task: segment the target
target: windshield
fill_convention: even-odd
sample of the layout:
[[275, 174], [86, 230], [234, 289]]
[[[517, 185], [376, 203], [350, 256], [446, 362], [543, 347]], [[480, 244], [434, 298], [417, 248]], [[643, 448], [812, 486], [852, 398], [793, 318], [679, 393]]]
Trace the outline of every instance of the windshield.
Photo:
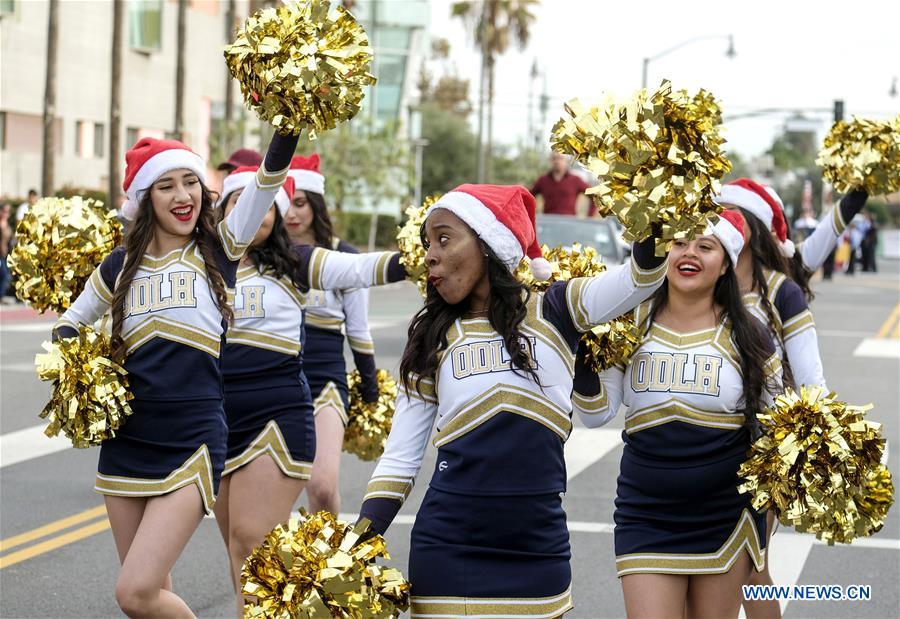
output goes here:
[[540, 244], [545, 244], [551, 248], [560, 245], [568, 247], [577, 242], [585, 246], [592, 246], [603, 256], [618, 260], [618, 255], [612, 229], [607, 221], [570, 217], [548, 218], [538, 218], [536, 222]]

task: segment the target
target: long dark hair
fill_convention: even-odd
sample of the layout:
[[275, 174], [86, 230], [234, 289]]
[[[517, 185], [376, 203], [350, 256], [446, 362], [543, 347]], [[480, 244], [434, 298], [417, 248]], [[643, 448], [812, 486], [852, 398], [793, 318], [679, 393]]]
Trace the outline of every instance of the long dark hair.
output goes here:
[[[307, 286], [300, 281], [301, 262], [297, 254], [292, 249], [293, 244], [284, 225], [283, 218], [276, 204], [274, 211], [275, 215], [272, 229], [269, 235], [261, 245], [249, 248], [247, 254], [260, 273], [266, 272], [278, 279], [287, 276], [295, 287], [301, 290], [305, 290]], [[228, 194], [221, 201], [217, 213], [217, 218], [220, 223], [225, 217], [226, 206], [232, 194]]]
[[[454, 321], [463, 316], [469, 309], [465, 301], [454, 305], [446, 303], [434, 287], [428, 283], [425, 305], [413, 318], [408, 330], [408, 340], [400, 364], [400, 372], [405, 389], [420, 391], [419, 385], [422, 378], [435, 379], [441, 352], [448, 347], [447, 333]], [[514, 371], [520, 370], [540, 384], [532, 359], [531, 349], [518, 327], [527, 316], [527, 303], [530, 293], [526, 287], [514, 277], [507, 267], [490, 248], [481, 242], [482, 251], [487, 257], [487, 274], [490, 287], [488, 318], [492, 326], [502, 337]], [[412, 375], [416, 376], [415, 385], [410, 384]]]
[[[121, 334], [124, 320], [125, 300], [131, 288], [131, 284], [152, 239], [156, 225], [150, 190], [147, 190], [142, 197], [135, 220], [127, 229], [124, 240], [125, 258], [122, 270], [115, 287], [111, 306], [112, 318], [111, 348], [113, 361], [123, 362], [127, 353], [127, 346]], [[214, 210], [217, 194], [201, 183], [201, 205], [194, 236], [204, 262], [209, 285], [215, 297], [219, 311], [223, 319], [230, 325], [233, 321], [233, 311], [228, 301], [225, 282], [216, 259], [216, 251], [221, 248], [221, 241], [216, 230], [216, 217]]]
[[[756, 413], [762, 410], [762, 398], [764, 391], [768, 391], [774, 395], [780, 387], [771, 380], [766, 378], [765, 367], [771, 352], [763, 343], [768, 339], [763, 327], [748, 311], [743, 304], [739, 284], [730, 258], [726, 255], [724, 259], [728, 262], [728, 269], [716, 282], [713, 293], [714, 303], [724, 309], [719, 319], [729, 321], [735, 349], [739, 357], [743, 383], [744, 414], [746, 424], [752, 429], [756, 424]], [[668, 305], [668, 279], [652, 296], [652, 310], [645, 323], [645, 329], [649, 330], [659, 312]]]
[[322, 194], [309, 191], [303, 191], [309, 205], [313, 212], [312, 227], [316, 245], [324, 248], [331, 249], [333, 234], [333, 225], [328, 212], [324, 197]]

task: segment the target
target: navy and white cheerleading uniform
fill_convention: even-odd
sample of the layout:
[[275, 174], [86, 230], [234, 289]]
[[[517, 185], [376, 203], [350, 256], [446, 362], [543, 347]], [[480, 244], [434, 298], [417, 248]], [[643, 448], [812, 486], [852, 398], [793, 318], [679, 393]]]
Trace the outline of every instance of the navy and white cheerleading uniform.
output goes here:
[[777, 353], [781, 359], [789, 364], [794, 380], [795, 386], [808, 385], [826, 386], [815, 324], [805, 296], [798, 284], [780, 272], [763, 269], [767, 286], [766, 297], [772, 310], [774, 322], [770, 320], [763, 305], [762, 295], [758, 292], [745, 293], [742, 297], [743, 303], [748, 310], [757, 320], [768, 326], [773, 338]]
[[406, 276], [397, 252], [380, 252], [360, 254], [343, 253], [310, 246], [294, 246], [301, 261], [301, 270], [296, 277], [299, 289], [289, 277], [275, 278], [271, 273], [253, 266], [238, 270], [234, 307], [235, 323], [228, 331], [222, 365], [225, 393], [225, 409], [228, 426], [228, 443], [224, 474], [229, 474], [262, 455], [269, 454], [286, 476], [309, 480], [315, 453], [315, 430], [312, 399], [303, 371], [306, 354], [304, 339], [304, 308], [310, 291], [366, 287], [402, 280]]
[[[197, 484], [207, 512], [211, 511], [225, 462], [227, 430], [224, 411], [220, 356], [227, 326], [221, 315], [206, 274], [206, 267], [197, 243], [193, 239], [183, 247], [160, 257], [143, 256], [126, 298], [122, 336], [128, 348], [125, 360], [133, 412], [113, 438], [102, 442], [95, 490], [106, 495], [141, 497], [162, 495], [191, 484]], [[233, 288], [239, 260], [259, 228], [287, 174], [287, 169], [271, 174], [261, 167], [255, 180], [242, 193], [235, 208], [218, 226], [221, 245], [216, 251], [216, 261], [227, 288]], [[91, 325], [108, 311], [113, 300], [113, 292], [125, 260], [125, 248], [116, 248], [92, 274], [83, 292], [58, 321], [54, 332], [65, 338], [76, 334], [78, 325]], [[288, 159], [296, 142], [291, 140]]]
[[[557, 617], [572, 608], [569, 540], [561, 495], [567, 488], [563, 446], [571, 430], [573, 355], [582, 332], [629, 310], [653, 292], [664, 278], [667, 262], [652, 258], [645, 270], [634, 263], [613, 268], [600, 276], [555, 283], [545, 292], [532, 294], [527, 301], [527, 315], [519, 327], [527, 343], [539, 381], [511, 367], [505, 344], [486, 318], [460, 318], [449, 328], [435, 378], [421, 377], [419, 388], [401, 389], [387, 446], [369, 482], [360, 515], [371, 519], [375, 530], [384, 532], [408, 495], [416, 478], [435, 422], [434, 444], [438, 449], [436, 466], [412, 532], [409, 566], [413, 617]], [[652, 256], [652, 239], [646, 250], [640, 254]]]
[[[347, 425], [348, 392], [346, 364], [344, 358], [344, 333], [353, 355], [355, 365], [362, 378], [361, 387], [366, 401], [377, 401], [378, 391], [373, 339], [369, 330], [368, 317], [369, 292], [365, 289], [347, 288], [326, 290], [310, 289], [306, 294], [306, 338], [303, 352], [305, 373], [313, 399], [313, 405], [316, 416], [329, 405], [337, 411], [343, 423]], [[332, 243], [333, 250], [357, 255], [358, 250], [349, 244], [337, 238]]]
[[812, 233], [797, 246], [797, 250], [800, 255], [804, 267], [813, 272], [823, 265], [828, 256], [835, 247], [848, 222], [860, 212], [866, 201], [864, 192], [852, 192], [846, 196], [824, 216]]
[[[579, 366], [574, 407], [588, 427], [602, 426], [613, 418], [622, 402], [627, 408], [623, 438], [625, 443], [617, 485], [614, 536], [618, 576], [642, 573], [683, 574], [714, 574], [727, 572], [741, 552], [747, 551], [757, 571], [764, 566], [766, 537], [765, 516], [751, 508], [749, 495], [738, 493], [738, 468], [745, 459], [752, 440], [743, 409], [743, 383], [739, 358], [726, 320], [713, 328], [689, 333], [677, 333], [659, 324], [652, 324], [628, 364], [607, 369], [598, 376]], [[780, 361], [770, 341], [772, 354], [766, 364], [766, 374], [776, 383], [780, 381]], [[636, 324], [644, 324], [651, 308], [647, 302], [635, 311]], [[580, 382], [586, 377], [594, 381], [592, 386]], [[759, 324], [760, 336], [765, 337], [766, 330]], [[768, 392], [763, 401], [772, 402]]]

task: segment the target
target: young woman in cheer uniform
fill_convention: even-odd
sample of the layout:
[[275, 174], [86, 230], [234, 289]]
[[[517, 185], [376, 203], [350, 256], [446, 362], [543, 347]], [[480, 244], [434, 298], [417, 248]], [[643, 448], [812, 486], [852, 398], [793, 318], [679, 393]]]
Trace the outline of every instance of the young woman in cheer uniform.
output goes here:
[[229, 216], [216, 226], [213, 194], [204, 186], [205, 162], [180, 142], [142, 138], [126, 155], [127, 167], [124, 188], [128, 201], [123, 210], [134, 218], [122, 247], [115, 249], [92, 275], [83, 292], [59, 320], [54, 331], [62, 337], [74, 335], [79, 325], [90, 325], [111, 310], [113, 358], [127, 369], [133, 412], [114, 438], [102, 443], [95, 489], [103, 494], [122, 567], [116, 586], [116, 599], [123, 612], [132, 617], [194, 617], [185, 602], [173, 592], [169, 572], [205, 513], [211, 511], [225, 461], [227, 429], [224, 414], [220, 359], [226, 329], [233, 317], [226, 290], [234, 286], [238, 262], [256, 233], [285, 177], [297, 139], [275, 135], [260, 169]]
[[741, 588], [752, 570], [763, 567], [766, 535], [765, 517], [751, 508], [748, 495], [738, 493], [738, 467], [746, 458], [756, 413], [779, 389], [781, 363], [763, 326], [743, 306], [733, 266], [743, 243], [741, 215], [728, 211], [702, 235], [691, 241], [676, 241], [670, 253], [666, 283], [634, 315], [644, 334], [640, 345], [626, 365], [605, 370], [599, 378], [579, 362], [576, 377], [575, 408], [586, 425], [595, 427], [611, 421], [622, 402], [626, 407], [624, 442], [614, 515], [616, 562], [629, 618], [692, 617], [736, 617], [741, 606]]
[[[396, 253], [347, 254], [310, 247], [292, 247], [282, 219], [294, 194], [293, 179], [288, 178], [251, 243], [237, 273], [234, 307], [234, 326], [229, 329], [222, 361], [228, 429], [228, 447], [220, 493], [215, 510], [220, 530], [228, 548], [235, 587], [239, 590], [240, 572], [244, 559], [276, 524], [285, 520], [310, 476], [317, 448], [310, 391], [303, 376], [305, 296], [312, 285], [323, 290], [368, 286], [399, 280], [406, 276]], [[228, 218], [256, 173], [253, 168], [239, 168], [225, 179], [220, 217]], [[243, 616], [243, 597], [238, 594], [238, 615]]]
[[[306, 339], [304, 347], [304, 370], [314, 402], [317, 448], [312, 477], [307, 488], [310, 511], [328, 510], [337, 515], [340, 508], [339, 471], [344, 432], [347, 422], [348, 395], [347, 372], [344, 356], [344, 330], [360, 376], [363, 399], [367, 402], [377, 402], [378, 390], [374, 346], [368, 323], [369, 294], [367, 289], [350, 288], [343, 290], [309, 290], [306, 295]], [[289, 175], [294, 180], [296, 189], [291, 206], [285, 217], [287, 231], [294, 243], [321, 247], [353, 254], [359, 253], [354, 247], [334, 236], [324, 197], [325, 178], [319, 170], [319, 156], [315, 153], [309, 157], [294, 156]]]
[[581, 333], [634, 307], [660, 284], [665, 272], [665, 261], [654, 257], [654, 239], [635, 245], [632, 260], [598, 276], [555, 283], [546, 292], [529, 294], [512, 273], [525, 253], [532, 258], [532, 270], [539, 279], [549, 276], [549, 265], [541, 258], [534, 227], [535, 200], [527, 190], [518, 186], [462, 185], [436, 202], [429, 211], [422, 231], [429, 277], [426, 305], [413, 319], [401, 364], [402, 386], [386, 448], [369, 483], [360, 515], [371, 520], [376, 531], [383, 532], [394, 519], [416, 478], [436, 419], [437, 464], [413, 528], [409, 564], [413, 617], [519, 616], [556, 618], [572, 608], [569, 540], [560, 496], [567, 486], [563, 447], [571, 429], [573, 355]]

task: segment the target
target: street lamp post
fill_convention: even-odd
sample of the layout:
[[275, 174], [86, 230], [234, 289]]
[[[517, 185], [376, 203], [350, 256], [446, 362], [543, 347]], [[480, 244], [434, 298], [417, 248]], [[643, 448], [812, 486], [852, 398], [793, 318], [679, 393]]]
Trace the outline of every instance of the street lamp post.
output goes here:
[[644, 57], [642, 63], [642, 80], [641, 84], [642, 88], [646, 88], [648, 80], [648, 66], [650, 62], [656, 60], [690, 44], [701, 41], [713, 39], [728, 39], [729, 45], [725, 53], [728, 58], [733, 58], [736, 56], [733, 35], [709, 35], [691, 38], [666, 49], [661, 52], [649, 57]]

